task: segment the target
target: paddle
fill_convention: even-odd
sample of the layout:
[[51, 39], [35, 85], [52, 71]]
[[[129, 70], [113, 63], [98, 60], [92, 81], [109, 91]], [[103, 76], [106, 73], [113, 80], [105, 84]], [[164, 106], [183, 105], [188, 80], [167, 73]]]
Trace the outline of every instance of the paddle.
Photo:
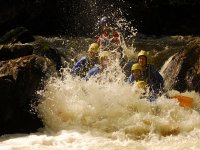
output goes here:
[[177, 95], [172, 97], [172, 98], [176, 98], [179, 102], [179, 105], [183, 107], [190, 108], [194, 107], [193, 106], [192, 102], [193, 104], [193, 98], [187, 96]]

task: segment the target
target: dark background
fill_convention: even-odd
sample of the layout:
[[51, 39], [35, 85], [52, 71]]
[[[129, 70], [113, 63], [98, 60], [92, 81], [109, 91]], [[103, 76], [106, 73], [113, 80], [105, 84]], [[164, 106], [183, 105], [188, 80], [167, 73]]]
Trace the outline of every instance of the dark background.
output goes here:
[[104, 15], [108, 15], [118, 17], [123, 17], [140, 33], [148, 35], [200, 35], [200, 1], [198, 0], [0, 0], [0, 36], [1, 36], [11, 29], [19, 26], [23, 26], [29, 29], [33, 34], [42, 35], [57, 35], [80, 36], [94, 36], [98, 32], [97, 28], [98, 28], [97, 24], [98, 18]]

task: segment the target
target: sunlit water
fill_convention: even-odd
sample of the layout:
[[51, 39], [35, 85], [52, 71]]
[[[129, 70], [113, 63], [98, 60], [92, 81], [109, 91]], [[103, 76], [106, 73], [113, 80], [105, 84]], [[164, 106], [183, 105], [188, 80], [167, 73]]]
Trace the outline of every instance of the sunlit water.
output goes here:
[[[168, 91], [168, 96], [181, 95], [189, 96], [193, 98], [193, 109], [180, 107], [176, 99], [167, 98], [164, 93], [161, 97], [158, 97], [157, 101], [152, 103], [141, 97], [141, 91], [124, 81], [124, 75], [121, 71], [119, 65], [113, 65], [108, 71], [86, 81], [77, 77], [72, 77], [69, 73], [68, 69], [64, 69], [62, 77], [53, 77], [47, 81], [44, 91], [37, 91], [41, 98], [39, 106], [36, 108], [39, 115], [43, 121], [45, 128], [39, 129], [37, 133], [25, 134], [4, 135], [0, 137], [0, 150], [63, 150], [70, 149], [81, 150], [147, 150], [167, 150], [171, 149], [176, 150], [190, 149], [197, 150], [200, 146], [200, 97], [199, 93], [191, 92], [180, 93], [176, 91]], [[125, 31], [132, 34], [127, 37], [131, 40], [135, 35], [136, 29], [132, 28], [124, 18], [121, 9], [117, 9], [116, 12], [111, 12], [111, 17], [116, 18], [115, 22], [119, 31]], [[70, 47], [66, 47], [72, 44], [68, 40], [62, 39], [48, 38], [48, 41], [57, 48], [64, 49], [73, 50], [77, 44], [79, 49], [83, 49], [83, 44], [81, 46], [79, 41]], [[126, 55], [132, 58], [136, 58], [134, 47], [127, 48], [123, 36], [122, 39], [122, 46], [125, 51]], [[96, 6], [96, 0], [87, 0], [90, 5], [92, 14], [97, 11], [93, 7]], [[166, 81], [166, 87], [168, 87], [169, 83], [174, 81]], [[162, 68], [161, 73], [167, 65], [167, 62]], [[106, 15], [109, 11], [109, 7], [105, 11]], [[87, 43], [84, 48], [87, 48]]]
[[164, 94], [152, 103], [141, 97], [141, 91], [125, 82], [123, 73], [118, 65], [114, 64], [107, 70], [88, 81], [70, 75], [68, 69], [64, 69], [62, 77], [53, 77], [47, 82], [44, 90], [37, 92], [41, 97], [41, 102], [37, 109], [39, 115], [45, 124], [45, 128], [41, 129], [36, 133], [25, 135], [5, 135], [1, 137], [0, 149], [4, 150], [8, 149], [17, 150], [51, 149], [55, 150], [66, 149], [87, 149], [96, 150], [101, 149], [110, 150], [133, 149], [137, 150], [152, 149], [199, 149], [200, 143], [200, 116], [199, 112], [200, 106], [199, 102], [200, 98], [199, 94], [192, 92], [179, 93], [176, 91], [169, 91], [167, 95], [171, 96], [179, 94], [194, 98], [194, 105], [193, 109], [180, 107], [177, 100], [168, 98]]

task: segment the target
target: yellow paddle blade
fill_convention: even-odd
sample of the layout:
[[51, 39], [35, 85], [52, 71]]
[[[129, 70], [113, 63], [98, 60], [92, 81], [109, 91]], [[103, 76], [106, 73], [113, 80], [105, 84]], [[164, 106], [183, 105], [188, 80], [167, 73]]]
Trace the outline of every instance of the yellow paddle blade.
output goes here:
[[183, 107], [192, 108], [193, 106], [192, 102], [193, 104], [193, 98], [185, 96], [179, 95], [175, 95], [177, 96], [172, 97], [175, 98], [179, 101], [179, 105]]

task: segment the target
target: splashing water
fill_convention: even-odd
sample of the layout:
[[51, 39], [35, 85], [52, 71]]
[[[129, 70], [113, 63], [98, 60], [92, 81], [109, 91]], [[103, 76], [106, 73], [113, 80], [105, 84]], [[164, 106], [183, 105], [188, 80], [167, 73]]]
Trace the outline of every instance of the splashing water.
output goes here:
[[36, 133], [28, 135], [5, 135], [1, 138], [0, 149], [4, 150], [9, 149], [65, 149], [131, 149], [197, 149], [200, 145], [199, 139], [200, 135], [200, 102], [200, 94], [193, 92], [178, 93], [177, 91], [170, 91], [168, 92], [171, 97], [175, 94], [188, 96], [193, 98], [193, 103], [194, 107], [191, 109], [180, 107], [176, 99], [170, 99], [163, 95], [157, 99], [157, 101], [153, 103], [148, 102], [134, 86], [130, 85], [124, 81], [125, 77], [120, 68], [118, 63], [114, 63], [109, 69], [93, 78], [88, 81], [70, 75], [68, 68], [64, 68], [63, 77], [53, 77], [47, 81], [44, 90], [37, 93], [41, 96], [41, 102], [37, 108], [39, 115], [43, 121], [45, 128], [40, 130]]
[[[164, 95], [158, 98], [156, 102], [152, 103], [147, 101], [145, 98], [141, 98], [141, 93], [135, 91], [134, 87], [124, 82], [124, 75], [115, 67], [108, 73], [99, 75], [99, 76], [92, 78], [88, 81], [85, 81], [77, 77], [72, 77], [66, 70], [64, 74], [64, 79], [56, 78], [52, 78], [48, 82], [44, 91], [42, 91], [43, 100], [39, 107], [39, 112], [47, 128], [54, 131], [67, 130], [74, 130], [84, 132], [90, 131], [96, 135], [100, 135], [109, 138], [117, 140], [121, 139], [126, 140], [130, 139], [135, 140], [141, 139], [143, 140], [151, 137], [152, 135], [162, 137], [173, 135], [180, 135], [186, 132], [190, 132], [200, 127], [200, 116], [198, 112], [192, 109], [186, 109], [179, 106], [177, 101], [173, 99], [167, 99]], [[194, 97], [195, 93], [192, 94]], [[172, 92], [172, 94], [177, 92]]]
[[[135, 48], [133, 45], [135, 38], [135, 37], [137, 33], [137, 29], [131, 25], [131, 21], [127, 21], [127, 20], [124, 16], [124, 12], [122, 11], [120, 7], [116, 6], [115, 3], [100, 2], [96, 0], [86, 0], [90, 9], [89, 9], [88, 13], [91, 12], [89, 13], [93, 14], [93, 20], [94, 18], [96, 19], [95, 28], [96, 35], [98, 35], [102, 32], [100, 28], [101, 28], [99, 24], [100, 19], [104, 16], [110, 18], [111, 22], [111, 28], [115, 31], [119, 32], [121, 41], [121, 46], [124, 51], [124, 53], [130, 60], [134, 55], [135, 57]], [[116, 2], [119, 3], [125, 4], [126, 3], [124, 0], [120, 0]]]
[[[200, 138], [200, 94], [193, 92], [178, 93], [177, 91], [169, 91], [170, 96], [180, 94], [192, 97], [194, 108], [190, 109], [180, 107], [176, 99], [171, 99], [163, 95], [156, 100], [158, 101], [151, 103], [141, 96], [141, 92], [137, 90], [134, 86], [130, 85], [124, 81], [125, 77], [117, 63], [107, 70], [88, 81], [79, 78], [71, 76], [67, 68], [64, 69], [62, 78], [58, 77], [51, 77], [46, 83], [44, 90], [37, 92], [41, 97], [41, 103], [37, 106], [38, 115], [43, 121], [45, 128], [40, 130], [36, 133], [28, 135], [5, 135], [1, 138], [0, 149], [39, 149], [57, 150], [64, 149], [91, 149], [104, 150], [129, 149], [133, 150], [154, 149], [198, 149], [200, 145], [199, 136]], [[129, 28], [129, 24], [123, 19], [120, 8], [116, 11], [109, 14], [116, 19], [117, 29], [126, 29], [131, 31], [133, 38], [137, 32], [133, 27]], [[124, 42], [123, 49], [127, 50], [128, 56], [135, 56], [134, 47], [126, 47], [125, 39], [122, 37]], [[95, 1], [92, 6], [96, 5], [97, 1]]]

